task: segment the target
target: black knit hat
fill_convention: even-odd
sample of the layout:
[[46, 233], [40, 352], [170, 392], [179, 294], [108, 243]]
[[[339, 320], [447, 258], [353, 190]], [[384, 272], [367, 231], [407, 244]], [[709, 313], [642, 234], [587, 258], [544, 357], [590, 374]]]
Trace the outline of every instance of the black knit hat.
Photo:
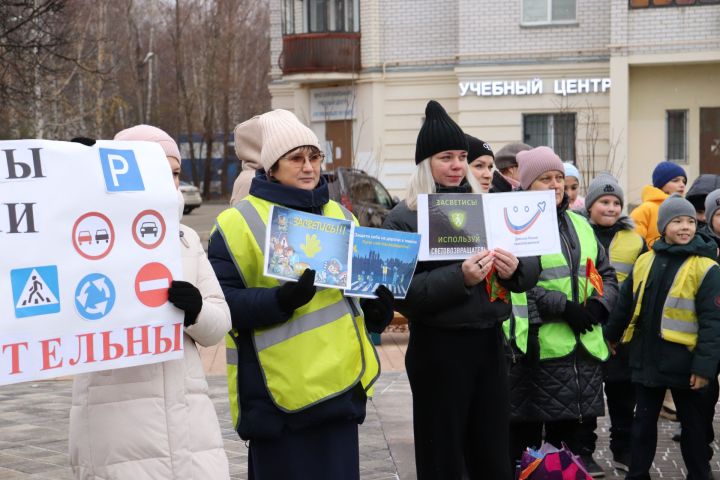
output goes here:
[[494, 158], [494, 153], [489, 145], [485, 142], [477, 138], [470, 135], [466, 134], [469, 149], [468, 152], [468, 162], [470, 163], [481, 156], [487, 155]]
[[415, 157], [416, 164], [417, 164], [437, 153], [448, 150], [461, 150], [468, 151], [468, 143], [464, 133], [460, 127], [450, 118], [445, 110], [438, 102], [432, 100], [428, 102], [425, 111], [425, 120], [421, 128], [417, 138]]

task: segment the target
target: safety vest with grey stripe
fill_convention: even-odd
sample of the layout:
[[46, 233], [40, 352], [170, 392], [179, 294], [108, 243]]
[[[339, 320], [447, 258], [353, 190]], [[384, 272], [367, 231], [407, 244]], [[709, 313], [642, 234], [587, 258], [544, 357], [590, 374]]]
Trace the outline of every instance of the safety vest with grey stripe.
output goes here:
[[636, 260], [642, 251], [644, 244], [643, 238], [636, 232], [632, 230], [620, 230], [614, 236], [609, 247], [609, 255], [610, 263], [615, 269], [619, 288], [630, 273]]
[[[367, 334], [357, 299], [344, 297], [341, 291], [333, 289], [319, 289], [310, 303], [297, 309], [289, 321], [275, 326], [253, 330], [253, 343], [259, 358], [264, 379], [271, 397], [278, 408], [290, 412], [304, 409], [349, 389], [360, 380], [365, 390], [369, 389], [379, 373], [379, 362]], [[270, 203], [255, 197], [247, 197], [235, 207], [236, 212], [224, 212], [218, 218], [217, 229], [223, 237], [244, 284], [249, 288], [271, 288], [279, 285], [278, 280], [262, 275], [262, 248], [265, 244], [266, 224], [260, 212], [269, 213]], [[227, 338], [227, 359], [233, 421], [237, 424], [237, 355], [235, 337], [239, 333], [234, 331]], [[329, 380], [324, 377], [313, 385], [313, 372], [320, 376], [328, 374], [310, 360], [303, 367], [302, 358], [309, 357], [310, 348], [319, 349], [316, 353], [319, 357], [324, 352], [339, 360]], [[325, 216], [353, 220], [352, 214], [334, 202], [324, 209]], [[330, 341], [331, 347], [309, 347], [318, 336], [331, 335], [335, 341]], [[342, 348], [348, 348], [356, 354], [339, 352]], [[287, 362], [294, 357], [297, 362]], [[296, 338], [302, 338], [299, 344]], [[305, 385], [301, 384], [305, 376]]]
[[[686, 345], [690, 350], [694, 349], [697, 342], [698, 322], [695, 303], [695, 299], [698, 290], [708, 272], [712, 267], [718, 264], [707, 257], [691, 256], [685, 260], [676, 273], [663, 306], [661, 317], [660, 334], [663, 339], [671, 342]], [[638, 258], [633, 271], [633, 297], [637, 299], [631, 320], [622, 338], [623, 344], [631, 341], [637, 324], [641, 315], [642, 304], [655, 253], [651, 250]]]

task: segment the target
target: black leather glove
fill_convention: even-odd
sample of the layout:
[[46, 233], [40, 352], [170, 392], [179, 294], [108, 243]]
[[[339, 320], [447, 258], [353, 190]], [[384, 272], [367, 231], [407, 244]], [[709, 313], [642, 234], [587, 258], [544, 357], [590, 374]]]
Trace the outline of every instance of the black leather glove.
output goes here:
[[609, 314], [605, 307], [598, 300], [588, 299], [586, 303], [586, 309], [593, 319], [593, 323], [602, 325], [606, 324]]
[[184, 320], [185, 327], [188, 327], [196, 323], [197, 318], [202, 308], [203, 300], [201, 293], [196, 286], [188, 282], [172, 280], [171, 286], [168, 290], [168, 298], [170, 302], [185, 313]]
[[591, 331], [593, 327], [593, 324], [597, 323], [586, 308], [579, 303], [568, 300], [567, 299], [563, 317], [575, 334], [578, 335]]
[[371, 299], [362, 299], [360, 302], [364, 315], [366, 327], [369, 331], [375, 333], [382, 333], [392, 320], [394, 316], [394, 296], [390, 290], [384, 285], [380, 285], [375, 291], [375, 295], [379, 298]]
[[300, 277], [297, 282], [288, 282], [278, 288], [277, 293], [277, 299], [280, 306], [283, 311], [290, 315], [298, 308], [308, 303], [314, 297], [316, 290], [314, 283], [316, 271], [311, 269], [306, 269]]

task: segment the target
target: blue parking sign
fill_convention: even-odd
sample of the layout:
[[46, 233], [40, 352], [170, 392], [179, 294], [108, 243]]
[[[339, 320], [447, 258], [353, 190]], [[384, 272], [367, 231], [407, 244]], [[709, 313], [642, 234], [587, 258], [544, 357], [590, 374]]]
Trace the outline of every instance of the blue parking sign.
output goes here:
[[100, 148], [99, 151], [106, 187], [108, 192], [128, 191], [141, 191], [145, 190], [143, 181], [133, 150], [125, 150]]
[[49, 266], [40, 266], [11, 270], [10, 272], [14, 303], [15, 315], [18, 318], [56, 313], [60, 311], [58, 271], [55, 265]]

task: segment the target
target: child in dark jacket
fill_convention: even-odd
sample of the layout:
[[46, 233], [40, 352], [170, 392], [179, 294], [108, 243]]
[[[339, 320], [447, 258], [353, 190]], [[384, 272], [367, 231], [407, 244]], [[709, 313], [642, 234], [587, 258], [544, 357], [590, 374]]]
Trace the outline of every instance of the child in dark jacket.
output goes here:
[[666, 388], [671, 390], [682, 428], [681, 449], [689, 479], [704, 480], [711, 478], [706, 441], [706, 393], [703, 389], [716, 371], [720, 352], [720, 268], [715, 261], [716, 245], [696, 233], [695, 210], [690, 202], [674, 194], [663, 202], [659, 208], [657, 226], [662, 238], [653, 244], [652, 250], [640, 256], [622, 287], [618, 304], [611, 314], [605, 333], [612, 346], [621, 341], [629, 344], [631, 377], [634, 384], [637, 404], [633, 422], [631, 463], [627, 479], [650, 479], [649, 470], [654, 459], [657, 439], [657, 421]]
[[[611, 264], [615, 269], [620, 288], [630, 273], [637, 258], [648, 250], [643, 237], [635, 231], [635, 225], [629, 217], [622, 214], [624, 194], [616, 179], [608, 174], [600, 174], [589, 184], [585, 201], [585, 209], [591, 225], [599, 241], [609, 254]], [[603, 366], [604, 388], [611, 422], [610, 435], [610, 449], [613, 453], [614, 467], [627, 472], [630, 462], [630, 453], [632, 422], [635, 405], [634, 387], [631, 382], [630, 369], [627, 348], [623, 345], [617, 347], [616, 352]], [[595, 430], [596, 426], [586, 421], [588, 429]]]

